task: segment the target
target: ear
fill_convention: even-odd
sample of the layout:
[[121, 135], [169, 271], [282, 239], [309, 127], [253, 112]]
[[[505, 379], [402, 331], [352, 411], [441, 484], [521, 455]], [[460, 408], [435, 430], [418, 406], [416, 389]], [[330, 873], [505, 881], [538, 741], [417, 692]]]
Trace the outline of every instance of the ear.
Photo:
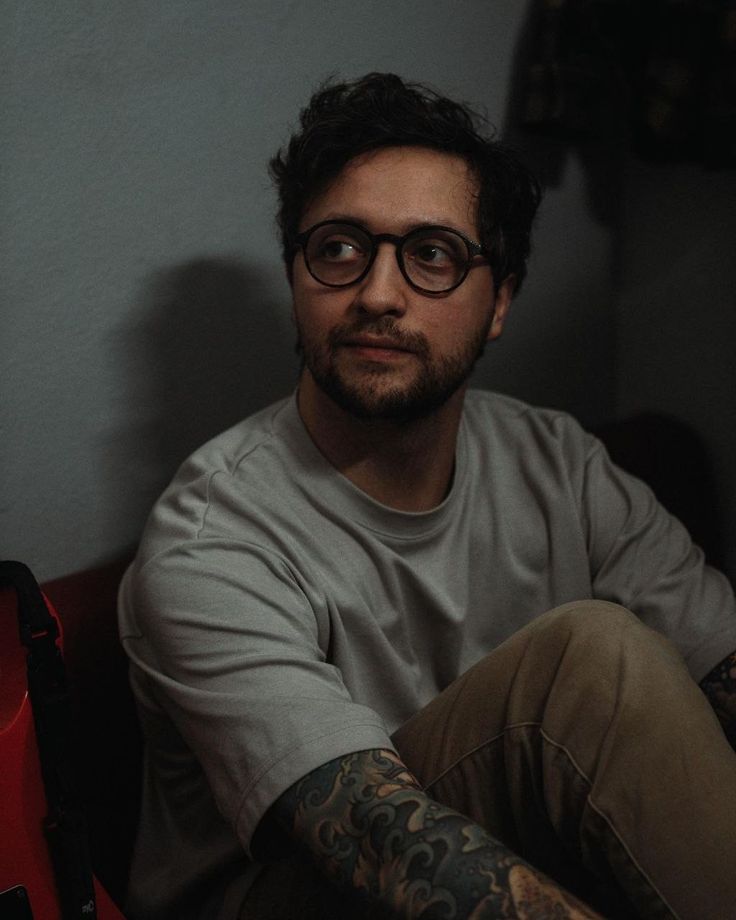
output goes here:
[[504, 324], [510, 308], [516, 284], [516, 276], [511, 274], [503, 280], [495, 296], [493, 317], [488, 336], [489, 341], [496, 339], [500, 336], [503, 330]]

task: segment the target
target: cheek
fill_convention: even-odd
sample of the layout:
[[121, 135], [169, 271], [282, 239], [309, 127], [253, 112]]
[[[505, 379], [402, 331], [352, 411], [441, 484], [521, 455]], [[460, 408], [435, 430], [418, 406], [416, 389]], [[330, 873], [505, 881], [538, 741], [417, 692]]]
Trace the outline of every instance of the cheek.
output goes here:
[[451, 301], [445, 302], [443, 311], [438, 311], [433, 320], [436, 335], [450, 347], [460, 348], [490, 328], [493, 315], [493, 306], [494, 300], [492, 286], [488, 284], [476, 284]]
[[338, 324], [345, 321], [345, 297], [343, 293], [331, 290], [322, 286], [316, 287], [317, 283], [308, 274], [306, 279], [298, 277], [295, 272], [292, 294], [292, 315], [304, 335], [313, 338], [322, 337]]
[[314, 287], [316, 283], [306, 269], [301, 259], [297, 258], [294, 267], [292, 282], [292, 298], [293, 310], [299, 315], [316, 311], [314, 305], [319, 302], [319, 292]]
[[301, 311], [308, 299], [309, 283], [311, 279], [301, 259], [298, 255], [294, 262], [291, 281], [292, 306], [294, 311]]

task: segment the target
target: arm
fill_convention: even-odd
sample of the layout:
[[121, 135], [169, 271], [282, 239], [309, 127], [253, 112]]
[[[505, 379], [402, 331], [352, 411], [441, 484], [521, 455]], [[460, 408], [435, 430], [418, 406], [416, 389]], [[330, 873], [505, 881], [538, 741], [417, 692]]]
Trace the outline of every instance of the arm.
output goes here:
[[727, 739], [736, 752], [736, 650], [716, 666], [700, 683], [723, 727]]
[[[723, 655], [726, 649], [736, 647], [736, 600], [732, 586], [724, 574], [706, 564], [702, 551], [694, 545], [684, 526], [659, 503], [650, 488], [614, 465], [601, 445], [593, 440], [586, 451], [581, 489], [581, 512], [590, 560], [594, 596], [618, 603], [636, 613], [645, 624], [667, 636], [680, 651], [690, 671], [697, 679]], [[736, 721], [736, 687], [728, 672], [736, 663], [727, 659], [700, 682], [725, 726]]]
[[414, 918], [430, 908], [431, 916], [450, 918], [508, 918], [547, 916], [580, 920], [599, 916], [519, 858], [472, 821], [428, 797], [394, 753], [374, 750], [360, 752], [330, 761], [297, 782], [278, 799], [267, 818], [310, 852], [318, 868], [339, 887], [354, 889], [384, 908], [386, 917]]

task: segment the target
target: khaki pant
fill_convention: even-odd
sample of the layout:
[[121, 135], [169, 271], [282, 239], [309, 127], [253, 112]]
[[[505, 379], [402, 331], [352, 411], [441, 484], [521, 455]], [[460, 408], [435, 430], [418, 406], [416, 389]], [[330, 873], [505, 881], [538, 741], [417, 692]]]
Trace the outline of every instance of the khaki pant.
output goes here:
[[[475, 820], [507, 846], [611, 917], [676, 917], [685, 920], [729, 920], [736, 917], [736, 759], [713, 712], [671, 644], [622, 608], [605, 602], [583, 601], [562, 606], [530, 623], [469, 670], [395, 733], [396, 749], [430, 795]], [[339, 920], [360, 916], [357, 907], [323, 883], [309, 865], [287, 860], [266, 868], [252, 890], [241, 917], [251, 920]]]

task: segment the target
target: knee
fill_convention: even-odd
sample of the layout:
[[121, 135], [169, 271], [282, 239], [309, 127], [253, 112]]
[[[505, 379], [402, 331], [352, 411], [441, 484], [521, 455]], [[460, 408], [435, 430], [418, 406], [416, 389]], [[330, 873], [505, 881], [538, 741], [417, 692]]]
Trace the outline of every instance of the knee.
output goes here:
[[643, 667], [651, 666], [654, 659], [665, 659], [669, 664], [678, 663], [680, 656], [666, 638], [642, 623], [638, 617], [626, 608], [610, 602], [590, 599], [572, 602], [561, 606], [540, 617], [536, 624], [542, 646], [563, 655], [572, 655], [587, 662], [592, 672], [619, 668], [622, 656], [626, 659], [627, 670], [634, 668], [639, 661]]
[[664, 723], [681, 730], [687, 720], [701, 717], [706, 707], [704, 696], [692, 681], [682, 656], [666, 637], [642, 623], [638, 617], [623, 607], [607, 602], [585, 600], [564, 605], [538, 618], [538, 630], [527, 647], [520, 670], [527, 682], [539, 687], [544, 699], [540, 707], [540, 721], [550, 736], [563, 745], [575, 738], [599, 737], [614, 726], [617, 732], [628, 732], [633, 739], [652, 738]]
[[546, 632], [560, 632], [567, 636], [572, 634], [579, 635], [595, 634], [596, 638], [613, 637], [614, 641], [630, 630], [646, 629], [637, 616], [625, 607], [611, 602], [592, 599], [583, 599], [564, 604], [542, 615], [538, 621], [540, 628]]

